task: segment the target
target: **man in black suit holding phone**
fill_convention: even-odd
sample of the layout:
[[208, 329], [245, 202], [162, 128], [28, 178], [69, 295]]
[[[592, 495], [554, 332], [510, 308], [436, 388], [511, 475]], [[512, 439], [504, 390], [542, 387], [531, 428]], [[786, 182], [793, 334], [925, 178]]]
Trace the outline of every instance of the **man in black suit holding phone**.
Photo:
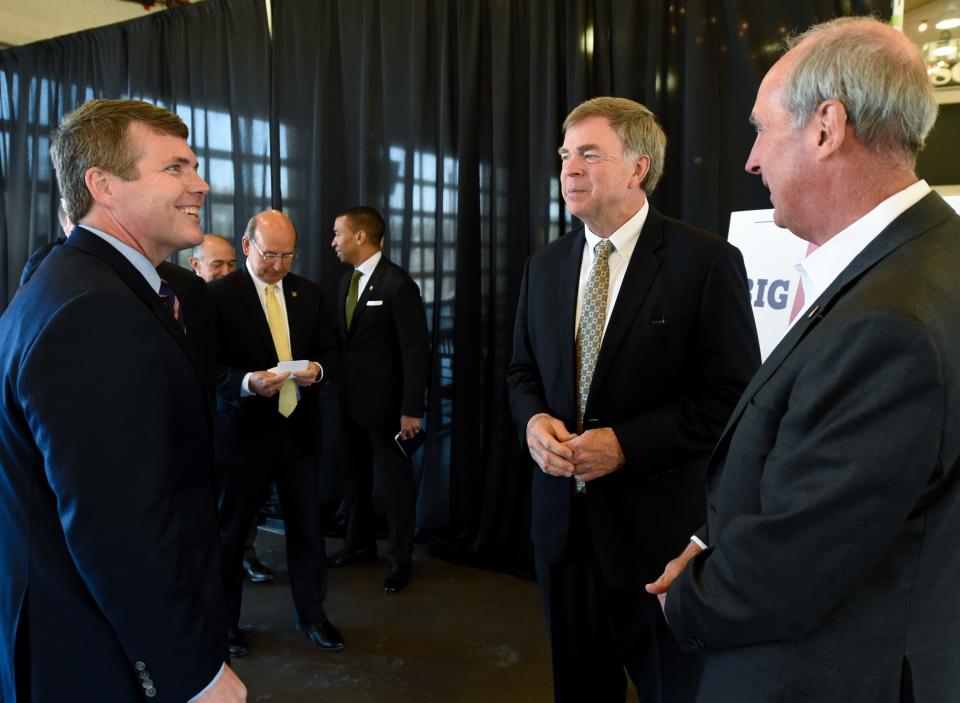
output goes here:
[[404, 270], [384, 257], [381, 248], [386, 224], [374, 208], [359, 207], [348, 210], [335, 219], [333, 245], [339, 259], [355, 268], [341, 280], [338, 302], [338, 318], [343, 365], [341, 380], [344, 447], [344, 497], [348, 515], [347, 532], [343, 550], [330, 559], [333, 567], [360, 561], [376, 561], [377, 553], [373, 523], [372, 491], [374, 459], [380, 467], [387, 510], [389, 571], [383, 585], [388, 596], [400, 592], [410, 580], [415, 521], [416, 491], [410, 459], [402, 453], [395, 439], [408, 440], [423, 431], [424, 393], [429, 371], [429, 340], [424, 309], [417, 285]]
[[663, 170], [666, 138], [649, 109], [631, 100], [604, 97], [582, 103], [566, 118], [560, 155], [562, 192], [568, 211], [585, 224], [529, 257], [521, 286], [508, 379], [512, 414], [535, 462], [532, 516], [536, 564], [552, 647], [556, 701], [624, 701], [626, 668], [644, 702], [682, 703], [693, 698], [701, 661], [680, 652], [654, 599], [643, 590], [648, 575], [659, 575], [667, 542], [681, 549], [705, 514], [703, 474], [706, 459], [739, 396], [760, 362], [741, 253], [717, 236], [660, 215], [647, 201]]

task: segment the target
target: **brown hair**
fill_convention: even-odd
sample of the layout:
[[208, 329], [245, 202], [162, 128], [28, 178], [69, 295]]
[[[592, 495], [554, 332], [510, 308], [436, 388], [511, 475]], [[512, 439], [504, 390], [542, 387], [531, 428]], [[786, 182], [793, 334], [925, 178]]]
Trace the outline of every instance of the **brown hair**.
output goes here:
[[52, 133], [50, 152], [67, 215], [75, 223], [88, 213], [92, 205], [92, 197], [85, 184], [85, 175], [88, 169], [98, 167], [125, 180], [135, 180], [138, 174], [136, 164], [141, 155], [130, 141], [127, 134], [130, 122], [140, 122], [156, 132], [187, 139], [190, 132], [180, 117], [160, 107], [138, 100], [115, 100], [98, 99], [88, 101], [72, 112], [64, 116]]

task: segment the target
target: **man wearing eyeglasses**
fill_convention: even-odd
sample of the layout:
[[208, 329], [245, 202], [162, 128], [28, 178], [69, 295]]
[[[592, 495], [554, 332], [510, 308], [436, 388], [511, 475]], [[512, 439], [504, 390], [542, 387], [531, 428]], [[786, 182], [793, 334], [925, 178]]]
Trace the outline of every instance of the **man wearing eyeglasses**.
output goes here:
[[274, 480], [284, 515], [289, 574], [296, 612], [297, 628], [322, 649], [335, 650], [344, 647], [343, 638], [324, 612], [326, 583], [324, 535], [318, 509], [318, 454], [321, 444], [321, 423], [316, 387], [329, 376], [336, 359], [336, 340], [324, 307], [319, 286], [290, 272], [296, 253], [297, 234], [290, 219], [279, 211], [261, 212], [249, 221], [242, 242], [246, 265], [209, 284], [214, 303], [222, 371], [217, 393], [216, 456], [221, 481], [219, 499], [224, 576], [230, 622], [230, 649], [232, 656], [243, 656], [249, 649], [239, 627], [242, 586], [242, 560], [247, 530]]

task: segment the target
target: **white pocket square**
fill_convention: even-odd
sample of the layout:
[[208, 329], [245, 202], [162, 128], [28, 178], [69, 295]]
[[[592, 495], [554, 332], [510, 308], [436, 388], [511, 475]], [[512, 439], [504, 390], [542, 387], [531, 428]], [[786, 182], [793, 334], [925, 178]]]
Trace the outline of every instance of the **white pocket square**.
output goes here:
[[368, 306], [382, 306], [384, 301], [380, 300], [370, 300], [366, 302], [367, 307]]

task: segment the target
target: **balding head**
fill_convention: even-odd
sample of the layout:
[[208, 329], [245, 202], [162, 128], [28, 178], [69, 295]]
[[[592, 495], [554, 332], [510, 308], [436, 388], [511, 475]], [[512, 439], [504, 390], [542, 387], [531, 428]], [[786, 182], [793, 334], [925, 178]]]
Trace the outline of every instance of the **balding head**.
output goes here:
[[936, 119], [937, 107], [924, 62], [916, 47], [900, 32], [875, 19], [863, 17], [843, 17], [813, 27], [788, 41], [789, 51], [782, 61], [789, 63], [782, 99], [785, 107], [791, 114], [796, 128], [803, 126], [823, 101], [833, 99], [842, 103], [858, 140], [867, 148], [879, 155], [895, 156], [912, 165]]
[[289, 273], [296, 251], [297, 234], [292, 222], [284, 213], [274, 210], [267, 210], [252, 217], [248, 223], [242, 242], [243, 250], [256, 276], [266, 283], [277, 283]]
[[223, 236], [212, 234], [205, 234], [203, 243], [194, 248], [189, 262], [195, 273], [205, 281], [209, 282], [218, 278], [222, 277], [235, 270], [237, 257], [233, 244]]

